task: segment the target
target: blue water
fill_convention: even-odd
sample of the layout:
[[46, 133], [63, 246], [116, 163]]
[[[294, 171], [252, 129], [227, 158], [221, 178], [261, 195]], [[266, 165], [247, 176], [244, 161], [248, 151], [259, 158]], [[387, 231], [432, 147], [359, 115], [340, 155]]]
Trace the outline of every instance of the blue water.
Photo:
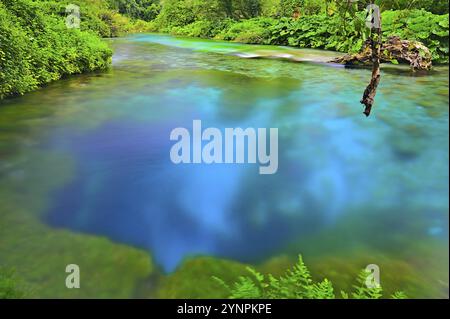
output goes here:
[[[203, 40], [186, 40], [156, 35], [141, 35], [110, 41], [116, 52], [110, 72], [67, 79], [36, 92], [7, 103], [43, 108], [49, 112], [39, 116], [37, 133], [30, 137], [33, 143], [16, 142], [24, 155], [31, 157], [40, 150], [56, 160], [37, 165], [49, 180], [54, 179], [55, 162], [70, 166], [68, 178], [45, 194], [48, 202], [41, 216], [49, 225], [105, 236], [115, 241], [147, 249], [164, 271], [173, 271], [186, 256], [210, 255], [250, 262], [256, 262], [285, 251], [292, 246], [316, 248], [307, 238], [334, 230], [340, 221], [367, 214], [367, 219], [358, 217], [344, 233], [355, 231], [354, 243], [383, 250], [405, 250], [413, 241], [432, 238], [448, 243], [448, 67], [423, 75], [414, 75], [404, 69], [385, 69], [372, 116], [366, 119], [359, 101], [370, 76], [370, 70], [350, 69], [315, 63], [296, 63], [271, 59], [242, 59], [233, 55], [234, 50], [251, 51], [251, 47], [237, 44], [231, 45]], [[279, 128], [279, 169], [275, 175], [258, 175], [258, 164], [174, 165], [170, 159], [170, 131], [178, 126], [192, 129], [193, 119], [201, 119], [203, 127]], [[325, 239], [317, 250], [330, 250], [338, 239]], [[324, 53], [307, 50], [308, 57], [316, 55], [322, 61]]]

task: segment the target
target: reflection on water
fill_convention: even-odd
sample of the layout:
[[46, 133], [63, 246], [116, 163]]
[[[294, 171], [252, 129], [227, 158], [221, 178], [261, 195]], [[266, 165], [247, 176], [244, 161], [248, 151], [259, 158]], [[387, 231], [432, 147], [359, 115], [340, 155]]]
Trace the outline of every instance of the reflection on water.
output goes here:
[[[238, 51], [252, 52], [249, 46], [194, 40], [183, 40], [153, 35], [143, 35], [111, 41], [115, 51], [112, 70], [104, 74], [86, 75], [64, 80], [26, 96], [2, 102], [0, 142], [2, 184], [13, 183], [19, 192], [26, 188], [29, 196], [45, 196], [48, 202], [43, 212], [37, 212], [48, 224], [84, 232], [105, 235], [116, 241], [147, 248], [166, 271], [172, 271], [187, 255], [208, 254], [251, 262], [266, 258], [305, 238], [329, 230], [351, 213], [370, 218], [358, 218], [352, 225], [356, 240], [362, 245], [372, 245], [376, 233], [381, 248], [403, 250], [420, 238], [433, 238], [448, 242], [448, 69], [436, 71], [427, 76], [416, 77], [404, 72], [385, 71], [372, 117], [364, 118], [359, 100], [370, 76], [369, 70], [354, 70], [318, 64], [295, 63], [270, 59], [242, 59], [229, 54]], [[174, 165], [170, 160], [170, 130], [179, 126], [191, 128], [193, 119], [201, 119], [204, 127], [279, 127], [279, 171], [274, 176], [258, 175], [258, 165]], [[34, 162], [33, 171], [23, 164], [35, 160], [40, 151], [61, 158], [71, 158], [74, 166], [69, 178], [45, 194], [36, 190], [55, 179], [55, 161]], [[333, 246], [335, 238], [321, 243], [322, 250]], [[307, 50], [308, 57], [323, 53]], [[394, 234], [403, 241], [394, 240], [388, 234]], [[303, 247], [315, 244], [302, 242]]]

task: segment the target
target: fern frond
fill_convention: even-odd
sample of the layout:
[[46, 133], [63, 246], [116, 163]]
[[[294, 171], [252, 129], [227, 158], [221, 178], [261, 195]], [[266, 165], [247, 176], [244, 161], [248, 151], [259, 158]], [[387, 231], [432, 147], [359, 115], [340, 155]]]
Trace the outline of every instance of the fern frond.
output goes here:
[[239, 276], [239, 281], [235, 283], [232, 289], [232, 293], [230, 297], [230, 299], [257, 299], [262, 297], [261, 292], [261, 291], [251, 278], [241, 276], [240, 278]]
[[402, 291], [397, 291], [395, 292], [391, 295], [392, 300], [393, 299], [408, 299], [407, 295]]
[[353, 299], [380, 299], [382, 296], [382, 289], [381, 285], [377, 284], [374, 285], [374, 287], [368, 287], [366, 283], [368, 277], [372, 273], [364, 269], [359, 274], [357, 278], [357, 285], [354, 285], [355, 290], [352, 294]]

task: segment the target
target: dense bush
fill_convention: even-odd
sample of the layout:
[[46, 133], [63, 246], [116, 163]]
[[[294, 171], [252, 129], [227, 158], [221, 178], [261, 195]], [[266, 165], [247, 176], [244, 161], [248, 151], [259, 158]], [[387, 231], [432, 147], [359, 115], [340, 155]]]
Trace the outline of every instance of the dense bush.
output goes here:
[[[158, 27], [163, 31], [169, 31], [174, 27], [183, 27], [198, 21], [217, 22], [221, 20], [232, 19], [236, 20], [253, 18], [259, 15], [261, 10], [260, 0], [172, 0], [165, 0], [160, 13], [156, 20]], [[196, 24], [192, 26], [198, 27]]]
[[277, 20], [270, 18], [256, 18], [254, 19], [242, 20], [242, 21], [231, 24], [228, 28], [224, 29], [221, 33], [216, 36], [216, 38], [225, 40], [229, 40], [238, 42], [254, 44], [270, 44], [271, 34], [270, 28], [277, 24]]
[[367, 30], [362, 20], [349, 18], [344, 21], [336, 15], [332, 16], [323, 15], [317, 15], [305, 16], [295, 20], [287, 18], [282, 18], [276, 25], [271, 28], [271, 35], [270, 44], [288, 45], [296, 47], [321, 48], [345, 52], [355, 52], [360, 49], [367, 34]]
[[227, 8], [227, 17], [239, 20], [240, 19], [247, 19], [257, 17], [261, 12], [261, 4], [260, 0], [221, 0], [222, 4], [223, 2]]
[[67, 15], [66, 10], [66, 6], [70, 4], [77, 5], [80, 9], [80, 18], [81, 22], [80, 27], [81, 31], [89, 30], [94, 32], [101, 37], [114, 37], [126, 33], [132, 26], [132, 22], [127, 18], [121, 15], [116, 11], [110, 9], [108, 3], [103, 0], [38, 0], [39, 7], [48, 15], [57, 15], [64, 19]]
[[390, 35], [397, 35], [404, 39], [416, 40], [422, 42], [430, 49], [434, 61], [442, 63], [448, 63], [449, 59], [448, 55], [449, 51], [449, 15], [437, 15], [421, 10], [403, 10], [401, 11], [386, 11], [382, 13], [383, 25], [383, 35], [386, 37]]
[[119, 13], [124, 14], [132, 18], [138, 19], [146, 21], [151, 21], [155, 19], [159, 13], [161, 9], [160, 5], [159, 0], [108, 0], [112, 9], [116, 9]]
[[[164, 32], [187, 36], [213, 38], [253, 44], [271, 44], [310, 48], [320, 48], [345, 52], [359, 52], [370, 31], [365, 25], [366, 12], [362, 10], [371, 1], [360, 1], [349, 6], [342, 6], [343, 1], [329, 0], [262, 0], [256, 1], [220, 0], [164, 0], [160, 16], [155, 19], [155, 29]], [[448, 63], [448, 14], [438, 15], [422, 9], [410, 9], [406, 10], [384, 10], [382, 14], [384, 39], [395, 34], [403, 39], [421, 41], [431, 50], [434, 62]], [[424, 8], [442, 13], [449, 10], [438, 0], [435, 7], [429, 0], [424, 0], [408, 3], [402, 0], [394, 1], [380, 0], [375, 2], [383, 8]]]
[[208, 21], [202, 20], [196, 21], [192, 23], [185, 26], [177, 27], [173, 27], [170, 29], [170, 33], [175, 35], [179, 35], [191, 37], [212, 38], [216, 37], [222, 30], [228, 29], [229, 26], [233, 24], [233, 21], [228, 19], [224, 19], [226, 20]]
[[326, 13], [328, 5], [332, 2], [329, 0], [280, 0], [280, 8], [279, 15], [283, 17], [294, 17], [294, 18], [306, 15], [313, 15], [315, 14]]
[[[272, 19], [268, 18], [258, 18], [229, 23], [225, 29], [215, 37], [221, 39], [247, 43], [286, 45], [305, 48], [317, 48], [333, 50], [341, 52], [356, 52], [360, 50], [370, 31], [364, 24], [365, 12], [356, 12], [354, 16], [342, 17], [336, 14], [331, 16], [323, 14], [303, 16], [297, 19], [289, 18]], [[421, 41], [429, 48], [433, 56], [433, 62], [448, 63], [449, 31], [448, 15], [437, 15], [421, 10], [404, 10], [402, 11], [386, 11], [382, 13], [383, 29], [384, 40], [393, 35], [397, 35], [404, 39]]]
[[167, 31], [174, 27], [182, 27], [188, 25], [196, 21], [196, 15], [192, 4], [185, 1], [173, 0], [166, 0], [159, 15], [156, 20], [156, 23], [161, 31]]
[[0, 98], [12, 95], [25, 93], [51, 81], [56, 80], [65, 75], [103, 69], [109, 66], [112, 53], [106, 44], [90, 31], [82, 31], [78, 29], [70, 29], [66, 27], [64, 19], [57, 16], [46, 14], [40, 4], [29, 0], [3, 0], [0, 4]]
[[374, 2], [380, 6], [382, 10], [392, 10], [415, 9], [423, 9], [429, 12], [436, 14], [444, 14], [449, 13], [449, 4], [448, 0], [421, 0], [417, 1], [405, 0], [378, 0]]
[[[284, 18], [271, 28], [272, 36], [269, 42], [273, 44], [288, 45], [297, 47], [322, 48], [345, 52], [356, 52], [360, 50], [363, 43], [367, 36], [368, 29], [364, 26], [364, 12], [356, 13], [357, 18], [351, 17], [342, 18], [337, 15], [329, 16], [323, 14], [319, 15], [304, 16], [296, 20]], [[449, 27], [448, 15], [437, 15], [421, 10], [404, 10], [402, 11], [386, 11], [382, 13], [382, 22], [383, 36], [386, 40], [387, 36], [397, 35], [404, 39], [422, 41], [432, 52], [434, 62], [448, 63], [448, 45]]]

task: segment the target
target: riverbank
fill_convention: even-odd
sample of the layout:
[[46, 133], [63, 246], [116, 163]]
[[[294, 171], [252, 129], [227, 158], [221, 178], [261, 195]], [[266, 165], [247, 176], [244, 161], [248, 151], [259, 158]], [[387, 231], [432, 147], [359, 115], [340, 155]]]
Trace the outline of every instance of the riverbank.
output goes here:
[[[148, 7], [139, 1], [135, 9], [130, 9], [125, 2], [103, 1], [90, 2], [85, 0], [52, 2], [48, 0], [37, 1], [25, 0], [4, 0], [0, 6], [1, 23], [0, 31], [4, 44], [0, 50], [0, 99], [10, 96], [20, 95], [69, 75], [108, 69], [110, 65], [112, 52], [100, 38], [117, 36], [135, 32], [152, 31], [175, 35], [222, 40], [241, 43], [286, 46], [297, 48], [314, 48], [346, 53], [360, 51], [369, 30], [363, 26], [364, 12], [357, 10], [345, 17], [331, 7], [307, 10], [307, 14], [297, 17], [288, 16], [293, 9], [276, 10], [277, 5], [264, 3], [254, 9], [233, 4], [233, 10], [226, 10], [214, 0], [207, 11], [203, 2], [186, 2], [182, 0], [169, 1], [164, 6], [154, 3]], [[423, 42], [430, 50], [434, 64], [448, 64], [448, 14], [438, 14], [419, 9], [402, 10], [384, 10], [382, 14], [384, 39], [395, 34], [406, 40], [417, 40]], [[80, 13], [80, 29], [66, 27], [66, 20], [73, 14], [65, 11], [69, 2], [78, 6]], [[298, 57], [280, 53], [272, 55], [262, 52], [250, 54], [242, 53], [243, 58], [278, 58], [296, 61]], [[30, 15], [30, 9], [37, 14]]]
[[[174, 4], [163, 7], [161, 13], [151, 23], [151, 30], [175, 35], [223, 40], [249, 44], [266, 44], [288, 46], [300, 48], [310, 48], [323, 49], [345, 53], [357, 53], [362, 49], [364, 42], [368, 37], [370, 30], [365, 27], [365, 12], [356, 8], [343, 14], [336, 9], [321, 9], [305, 14], [294, 17], [284, 15], [280, 12], [270, 13], [263, 11], [255, 13], [245, 18], [235, 19], [233, 14], [221, 15], [220, 8], [215, 7], [209, 11], [202, 11], [201, 3], [191, 3], [180, 0], [173, 0]], [[393, 36], [397, 36], [404, 40], [419, 41], [431, 50], [433, 64], [448, 64], [449, 60], [448, 55], [449, 18], [448, 14], [435, 14], [422, 9], [407, 9], [403, 10], [382, 10], [382, 34], [384, 41]], [[181, 6], [186, 12], [191, 11], [190, 15], [184, 17], [177, 11]]]
[[54, 2], [49, 0], [36, 1], [26, 0], [5, 0], [0, 3], [0, 37], [2, 41], [0, 49], [0, 100], [12, 96], [22, 95], [66, 76], [108, 69], [111, 63], [112, 51], [101, 38], [114, 37], [132, 32], [138, 32], [146, 29], [147, 22], [139, 20], [132, 20], [111, 9], [105, 1], [98, 1], [92, 2], [83, 0]]

